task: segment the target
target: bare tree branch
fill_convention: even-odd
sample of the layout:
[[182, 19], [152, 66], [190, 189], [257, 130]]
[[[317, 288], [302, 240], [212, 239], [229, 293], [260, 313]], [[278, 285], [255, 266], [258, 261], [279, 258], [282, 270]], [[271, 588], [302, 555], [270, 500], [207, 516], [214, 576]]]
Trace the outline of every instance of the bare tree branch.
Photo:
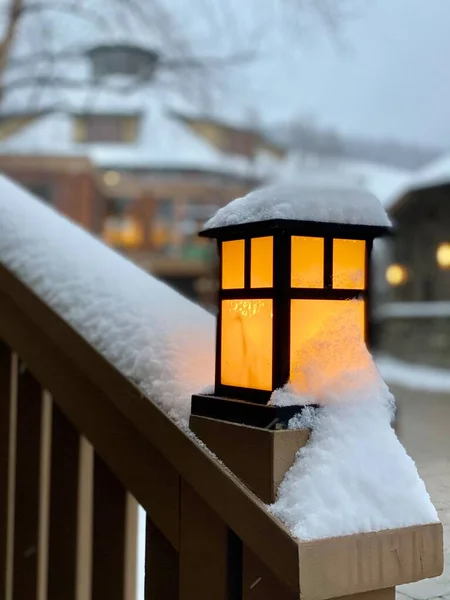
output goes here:
[[6, 32], [0, 44], [0, 78], [3, 75], [16, 34], [23, 7], [23, 0], [12, 0], [9, 9], [7, 17], [8, 17], [7, 23]]
[[55, 2], [24, 2], [24, 0], [20, 0], [22, 7], [20, 16], [30, 15], [34, 13], [50, 12], [57, 12], [69, 14], [72, 17], [79, 18], [89, 22], [93, 23], [102, 28], [106, 27], [110, 29], [110, 24], [103, 14], [90, 7], [78, 2], [71, 2], [66, 4]]
[[[74, 46], [73, 36], [56, 36], [57, 22], [52, 16], [62, 13], [91, 25], [99, 32], [99, 39], [131, 39], [130, 43], [157, 38], [156, 48], [160, 55], [153, 84], [171, 87], [192, 98], [201, 95], [205, 101], [215, 93], [224, 79], [224, 69], [242, 66], [263, 57], [265, 35], [274, 28], [274, 22], [286, 7], [291, 8], [284, 15], [284, 24], [286, 29], [307, 12], [315, 12], [329, 32], [337, 36], [344, 13], [342, 7], [353, 0], [253, 0], [196, 0], [201, 10], [197, 14], [198, 21], [190, 29], [184, 17], [193, 14], [192, 4], [195, 0], [189, 0], [189, 9], [183, 14], [168, 10], [171, 5], [167, 0], [103, 0], [102, 10], [96, 10], [92, 3], [81, 0], [3, 0], [8, 3], [1, 15], [6, 19], [5, 33], [0, 41], [0, 98], [10, 91], [41, 86], [41, 90], [55, 88], [55, 106], [60, 88], [98, 91], [103, 89], [122, 94], [136, 91], [146, 81], [137, 76], [129, 78], [129, 85], [118, 84], [105, 78], [97, 79], [88, 77], [84, 80], [65, 75], [65, 68], [84, 57], [87, 48], [76, 41], [78, 47]], [[15, 45], [16, 40], [23, 42], [23, 37], [33, 51], [29, 53], [21, 44]], [[24, 35], [22, 25], [18, 36], [18, 28], [24, 20], [27, 28]], [[251, 19], [241, 19], [240, 11], [251, 11], [244, 14]], [[217, 56], [208, 53], [210, 48], [217, 49]], [[33, 45], [35, 36], [41, 31], [40, 39]], [[54, 37], [55, 45], [49, 42]]]

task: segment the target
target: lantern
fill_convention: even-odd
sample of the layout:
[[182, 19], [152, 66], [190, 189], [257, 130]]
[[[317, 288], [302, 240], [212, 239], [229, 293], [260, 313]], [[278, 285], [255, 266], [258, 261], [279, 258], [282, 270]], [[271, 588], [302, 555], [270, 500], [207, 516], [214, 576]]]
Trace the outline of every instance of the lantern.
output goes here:
[[299, 406], [275, 406], [269, 403], [273, 391], [296, 379], [302, 353], [308, 352], [308, 345], [315, 336], [327, 334], [327, 324], [337, 317], [342, 318], [361, 333], [362, 338], [367, 340], [369, 318], [370, 257], [374, 238], [386, 232], [389, 226], [349, 224], [287, 219], [273, 219], [206, 229], [200, 235], [217, 239], [221, 270], [217, 327], [215, 385], [214, 394], [195, 395], [192, 399], [192, 414], [269, 428], [284, 426], [289, 418], [300, 411]]

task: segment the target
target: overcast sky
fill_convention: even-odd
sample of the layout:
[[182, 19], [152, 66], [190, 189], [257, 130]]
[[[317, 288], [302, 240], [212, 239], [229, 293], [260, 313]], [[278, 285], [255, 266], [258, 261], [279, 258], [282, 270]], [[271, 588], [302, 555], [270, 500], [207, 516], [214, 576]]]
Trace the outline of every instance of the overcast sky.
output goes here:
[[296, 51], [290, 47], [285, 52], [285, 61], [280, 61], [278, 56], [269, 63], [253, 69], [248, 80], [263, 100], [262, 112], [271, 119], [285, 119], [298, 115], [315, 116], [320, 124], [335, 126], [344, 133], [362, 134], [378, 138], [391, 138], [425, 145], [450, 147], [450, 0], [359, 0], [359, 16], [343, 24], [341, 34], [348, 50], [340, 50], [324, 32], [310, 31]]

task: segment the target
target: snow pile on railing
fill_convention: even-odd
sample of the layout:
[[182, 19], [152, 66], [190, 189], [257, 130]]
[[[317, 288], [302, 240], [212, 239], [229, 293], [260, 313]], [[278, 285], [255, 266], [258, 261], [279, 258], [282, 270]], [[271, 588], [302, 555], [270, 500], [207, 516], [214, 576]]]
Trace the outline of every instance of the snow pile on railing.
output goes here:
[[136, 382], [144, 392], [175, 418], [187, 422], [190, 406], [190, 396], [211, 381], [214, 370], [214, 318], [206, 312], [143, 271], [21, 188], [1, 176], [0, 181], [0, 262], [13, 272], [93, 345], [125, 375]]
[[[334, 350], [343, 353], [339, 343], [325, 351], [323, 340], [310, 349], [308, 367], [304, 381], [306, 386], [297, 397], [291, 387], [280, 391], [273, 400], [279, 404], [317, 403], [324, 406], [318, 410], [307, 408], [302, 415], [291, 420], [291, 428], [311, 427], [312, 431], [309, 443], [297, 453], [296, 460], [280, 487], [277, 500], [271, 507], [272, 512], [287, 524], [295, 537], [307, 540], [425, 524], [438, 521], [437, 513], [413, 461], [407, 454], [391, 426], [395, 402], [362, 341], [358, 342], [352, 332], [341, 328], [340, 337], [351, 351], [352, 364], [356, 365], [354, 369], [344, 368], [341, 356], [336, 356]], [[329, 370], [329, 362], [335, 358], [333, 376], [328, 379], [320, 378], [320, 373]]]

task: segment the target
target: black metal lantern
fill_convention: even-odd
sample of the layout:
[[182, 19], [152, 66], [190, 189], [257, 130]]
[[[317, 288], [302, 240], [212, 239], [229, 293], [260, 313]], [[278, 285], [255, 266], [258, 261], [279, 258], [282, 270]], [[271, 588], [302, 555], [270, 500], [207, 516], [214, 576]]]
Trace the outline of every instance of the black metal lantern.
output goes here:
[[362, 339], [369, 339], [370, 259], [374, 238], [387, 233], [388, 226], [353, 225], [279, 219], [220, 227], [203, 231], [200, 235], [217, 239], [221, 270], [217, 327], [215, 385], [214, 394], [195, 395], [192, 399], [192, 414], [268, 428], [281, 427], [302, 408], [298, 406], [275, 406], [268, 403], [273, 391], [292, 381], [295, 363], [304, 343], [337, 311], [354, 326], [360, 328]]

